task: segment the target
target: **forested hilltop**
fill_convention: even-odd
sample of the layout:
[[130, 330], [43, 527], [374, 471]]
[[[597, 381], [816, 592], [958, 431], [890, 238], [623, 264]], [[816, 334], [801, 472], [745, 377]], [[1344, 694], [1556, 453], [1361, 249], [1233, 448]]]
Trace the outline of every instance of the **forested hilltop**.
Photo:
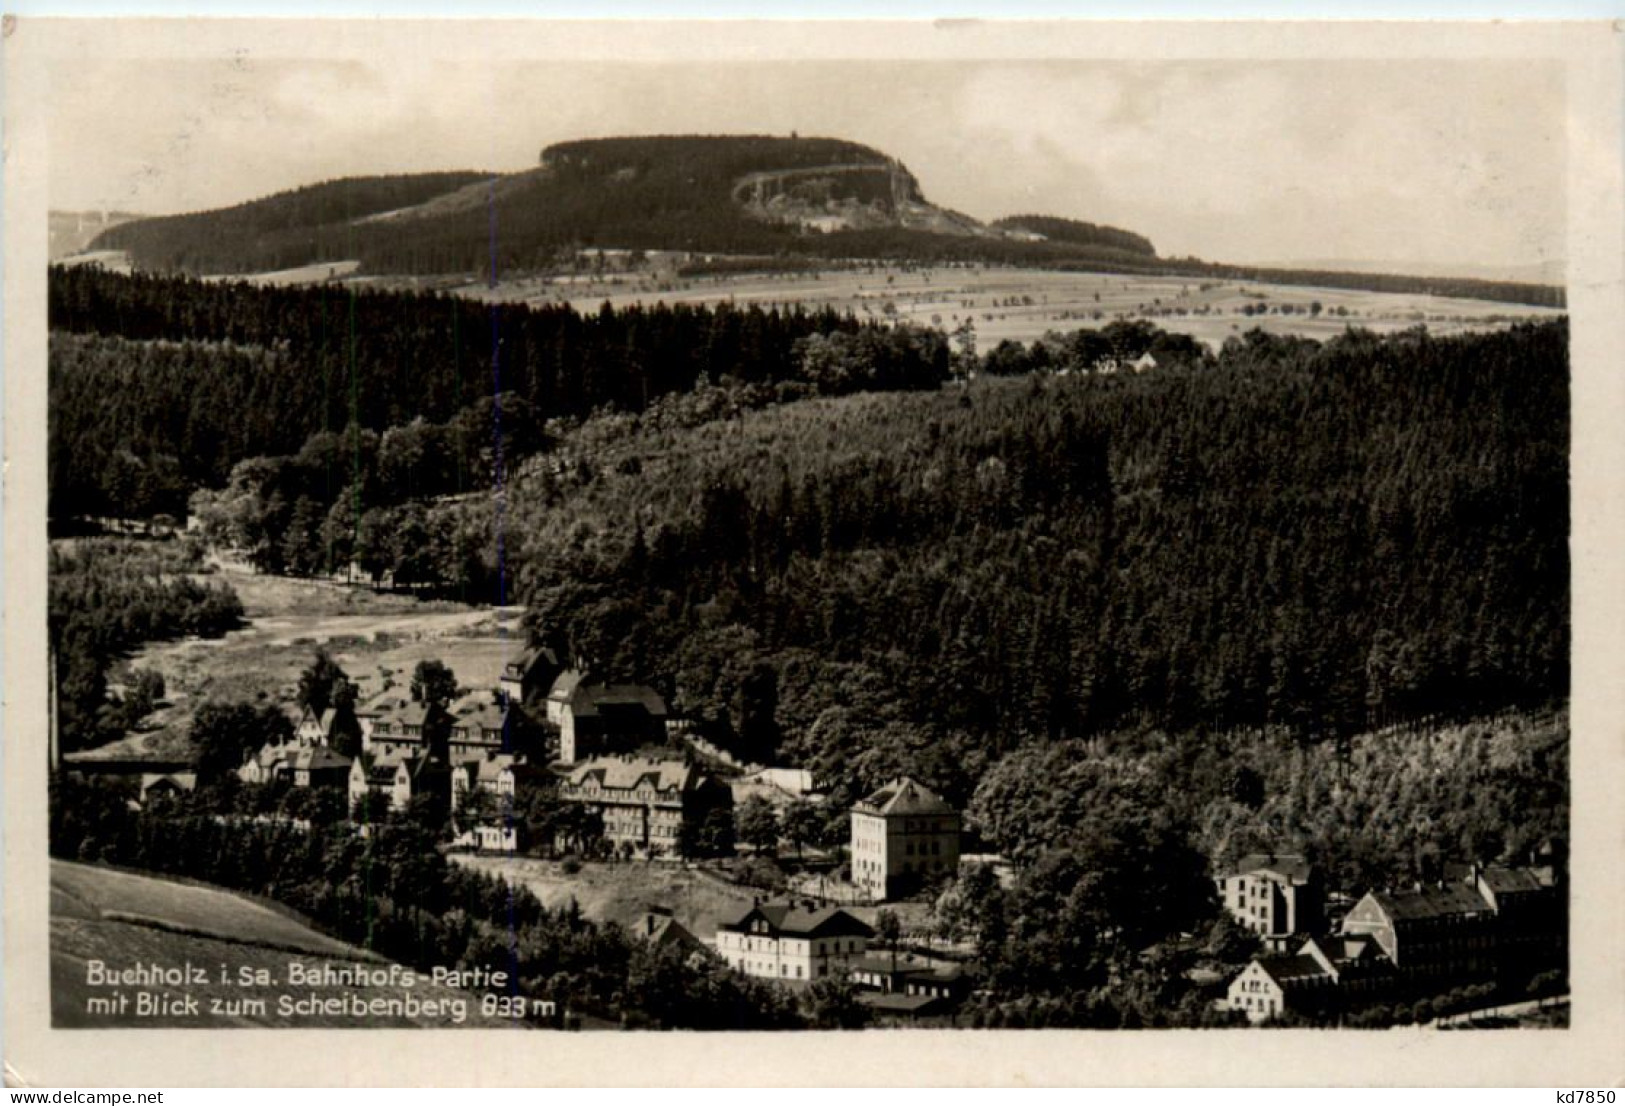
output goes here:
[[711, 718], [749, 756], [779, 753], [840, 783], [842, 799], [905, 769], [962, 801], [990, 761], [1024, 744], [1155, 728], [1197, 733], [1267, 726], [1327, 739], [1385, 725], [1563, 701], [1568, 686], [1568, 385], [1565, 324], [1442, 340], [1415, 331], [1383, 339], [1356, 331], [1325, 345], [1255, 333], [1207, 359], [1135, 377], [1037, 374], [933, 392], [810, 400], [682, 430], [632, 416], [597, 418], [560, 444], [565, 454], [592, 457], [591, 473], [570, 471], [516, 487], [505, 506], [517, 583], [539, 627], [564, 634], [603, 665], [669, 690], [680, 709]]
[[515, 398], [501, 413], [511, 434], [524, 437], [533, 410], [542, 418], [579, 417], [604, 406], [637, 411], [664, 395], [689, 391], [703, 378], [769, 386], [803, 380], [798, 342], [817, 334], [867, 346], [908, 347], [910, 356], [889, 358], [875, 371], [808, 384], [807, 391], [936, 386], [946, 373], [947, 342], [938, 333], [894, 331], [824, 309], [660, 306], [581, 315], [565, 307], [490, 306], [440, 295], [374, 292], [331, 286], [263, 288], [178, 277], [120, 276], [93, 267], [55, 268], [50, 272], [50, 516], [184, 513], [187, 497], [199, 487], [224, 485], [236, 463], [257, 456], [298, 453], [318, 432], [353, 430], [356, 437], [331, 443], [319, 474], [328, 498], [353, 481], [359, 456], [376, 448], [380, 432], [418, 420], [446, 428], [459, 441], [431, 459], [453, 469], [448, 478], [425, 474], [410, 494], [421, 496], [489, 487], [496, 444], [488, 428], [504, 394]]
[[91, 248], [127, 251], [138, 269], [205, 274], [254, 272], [355, 259], [367, 273], [492, 274], [546, 268], [586, 247], [767, 255], [798, 253], [821, 258], [888, 257], [936, 260], [959, 258], [1044, 264], [1155, 259], [1150, 242], [1129, 232], [1097, 227], [1093, 236], [1029, 242], [929, 203], [907, 168], [880, 151], [852, 142], [826, 138], [685, 135], [594, 139], [560, 143], [543, 149], [537, 168], [506, 174], [451, 173], [335, 180], [225, 209], [134, 221], [101, 233]]
[[1563, 288], [1525, 283], [1382, 273], [1263, 268], [1158, 256], [1151, 241], [1133, 231], [1048, 215], [1021, 214], [987, 223], [930, 204], [907, 167], [881, 151], [841, 139], [749, 135], [672, 135], [588, 139], [547, 146], [534, 169], [504, 174], [453, 172], [333, 180], [214, 211], [133, 220], [97, 235], [91, 249], [126, 251], [137, 270], [202, 274], [246, 274], [353, 260], [364, 274], [448, 275], [489, 279], [571, 267], [582, 250], [679, 251], [701, 268], [749, 259], [754, 267], [795, 269], [861, 259], [927, 263], [976, 263], [1145, 275], [1173, 275], [1464, 297], [1555, 307], [1564, 305]]

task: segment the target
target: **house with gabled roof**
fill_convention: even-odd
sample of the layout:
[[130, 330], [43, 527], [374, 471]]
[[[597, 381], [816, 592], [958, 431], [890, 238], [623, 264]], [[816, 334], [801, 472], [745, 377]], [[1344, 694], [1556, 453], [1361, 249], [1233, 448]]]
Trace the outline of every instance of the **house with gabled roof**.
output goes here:
[[678, 921], [670, 908], [660, 905], [650, 904], [633, 932], [648, 944], [661, 948], [674, 947], [690, 953], [709, 955], [711, 951], [709, 947]]
[[360, 726], [363, 752], [389, 757], [420, 755], [426, 750], [434, 720], [429, 706], [412, 700], [403, 692], [391, 691], [378, 696], [355, 713]]
[[1258, 956], [1230, 983], [1224, 1005], [1245, 1015], [1255, 1023], [1290, 1012], [1318, 1016], [1374, 1001], [1394, 990], [1396, 969], [1376, 941], [1367, 934], [1335, 934], [1307, 938], [1295, 951]]
[[351, 770], [351, 759], [324, 745], [316, 745], [296, 750], [288, 764], [293, 785], [297, 787], [325, 787], [346, 788]]
[[421, 755], [405, 757], [396, 764], [390, 795], [391, 809], [404, 809], [411, 800], [420, 795], [428, 795], [437, 799], [445, 810], [449, 811], [450, 793], [450, 767], [436, 757]]
[[391, 810], [402, 810], [416, 795], [427, 794], [437, 797], [445, 808], [449, 810], [451, 782], [451, 771], [444, 762], [434, 757], [397, 752], [393, 753], [364, 753], [351, 764], [347, 791], [352, 807], [361, 796], [370, 792], [387, 800]]
[[588, 677], [585, 671], [572, 668], [559, 673], [550, 685], [545, 698], [545, 718], [551, 725], [562, 727], [565, 710], [576, 690]]
[[1251, 1022], [1261, 1022], [1291, 1011], [1304, 1012], [1318, 1007], [1330, 998], [1337, 983], [1337, 975], [1314, 956], [1300, 953], [1267, 955], [1253, 959], [1229, 985], [1225, 1004], [1231, 1009], [1242, 1011]]
[[792, 985], [806, 985], [823, 978], [845, 976], [853, 963], [861, 960], [874, 936], [874, 929], [851, 912], [839, 907], [818, 907], [812, 903], [784, 902], [755, 903], [718, 923], [717, 951], [730, 966], [744, 974]]
[[957, 871], [959, 854], [960, 816], [941, 796], [909, 777], [899, 777], [862, 799], [851, 809], [850, 881], [875, 901], [883, 901], [911, 892], [933, 879], [951, 876]]
[[549, 776], [547, 770], [515, 755], [488, 751], [481, 755], [464, 757], [453, 763], [451, 778], [451, 795], [454, 805], [462, 794], [472, 791], [482, 791], [499, 800], [511, 800], [523, 784], [542, 780]]
[[307, 706], [303, 710], [295, 729], [295, 741], [301, 747], [334, 744], [335, 739], [342, 740], [346, 735], [357, 736], [363, 732], [355, 712], [352, 708], [330, 706], [318, 715]]
[[517, 705], [523, 705], [547, 694], [564, 667], [560, 651], [554, 647], [532, 642], [519, 649], [505, 664], [499, 679], [499, 689], [507, 701]]
[[176, 772], [150, 772], [142, 774], [140, 785], [140, 802], [145, 804], [153, 799], [162, 797], [173, 798], [195, 790], [196, 786], [196, 771], [178, 771]]
[[364, 752], [352, 761], [348, 782], [348, 798], [352, 811], [361, 797], [371, 794], [383, 802], [389, 801], [393, 790], [396, 767], [407, 754], [399, 752]]
[[449, 717], [447, 721], [449, 755], [454, 762], [467, 755], [481, 755], [488, 751], [515, 753], [520, 751], [515, 746], [515, 714], [520, 708], [497, 700], [489, 693], [472, 693], [459, 699], [448, 708]]
[[258, 749], [250, 752], [238, 772], [239, 777], [245, 784], [267, 785], [288, 772], [287, 763], [298, 749], [297, 744], [268, 742]]

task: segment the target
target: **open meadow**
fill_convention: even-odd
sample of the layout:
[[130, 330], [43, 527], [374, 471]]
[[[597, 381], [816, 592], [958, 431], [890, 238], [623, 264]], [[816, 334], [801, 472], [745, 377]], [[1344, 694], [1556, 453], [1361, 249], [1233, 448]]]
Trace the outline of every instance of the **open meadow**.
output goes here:
[[359, 687], [361, 703], [383, 692], [408, 686], [414, 666], [423, 659], [439, 659], [450, 665], [465, 689], [494, 688], [504, 663], [522, 640], [519, 608], [476, 608], [449, 601], [426, 601], [323, 580], [298, 579], [258, 574], [235, 562], [225, 561], [208, 578], [228, 582], [243, 603], [246, 626], [216, 639], [190, 638], [148, 644], [130, 656], [127, 667], [156, 670], [165, 678], [166, 697], [140, 730], [113, 744], [91, 751], [98, 758], [186, 758], [189, 754], [188, 732], [194, 712], [203, 702], [275, 701], [292, 711], [297, 681], [318, 646], [326, 647]]
[[751, 903], [752, 895], [692, 869], [670, 864], [620, 863], [584, 863], [575, 874], [566, 873], [561, 862], [531, 858], [452, 854], [454, 862], [528, 888], [550, 909], [561, 909], [574, 899], [585, 918], [635, 927], [651, 904], [672, 907], [678, 921], [703, 941], [714, 938], [719, 920], [735, 914]]
[[811, 308], [829, 307], [865, 319], [893, 319], [951, 330], [972, 319], [980, 348], [1008, 339], [1029, 343], [1049, 331], [1098, 327], [1117, 318], [1144, 318], [1171, 332], [1190, 334], [1212, 346], [1252, 329], [1326, 339], [1353, 325], [1384, 333], [1424, 324], [1435, 334], [1499, 328], [1517, 320], [1548, 318], [1563, 313], [1557, 309], [1428, 295], [1279, 285], [1201, 277], [1122, 275], [984, 266], [935, 268], [878, 264], [849, 270], [680, 276], [674, 271], [649, 270], [525, 277], [455, 288], [458, 294], [483, 300], [568, 305], [580, 312], [596, 312], [605, 302], [617, 309], [639, 304], [748, 305], [798, 304]]
[[[573, 898], [585, 918], [636, 928], [651, 905], [671, 908], [678, 922], [703, 941], [714, 941], [719, 922], [742, 911], [753, 899], [771, 897], [767, 893], [725, 881], [706, 872], [669, 863], [582, 863], [575, 873], [566, 872], [561, 862], [536, 858], [453, 853], [453, 862], [530, 889], [549, 909], [563, 909]], [[916, 938], [924, 935], [931, 911], [925, 902], [895, 902], [886, 906], [902, 921], [904, 933]], [[879, 909], [873, 906], [847, 906], [843, 908], [872, 924]]]

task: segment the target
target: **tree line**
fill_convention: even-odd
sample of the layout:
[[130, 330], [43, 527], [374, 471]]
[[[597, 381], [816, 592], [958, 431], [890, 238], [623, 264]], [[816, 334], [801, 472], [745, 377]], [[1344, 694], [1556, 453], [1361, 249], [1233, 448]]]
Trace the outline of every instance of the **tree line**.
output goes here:
[[351, 222], [409, 207], [489, 179], [491, 174], [459, 171], [349, 178], [300, 187], [214, 211], [137, 219], [103, 231], [90, 245], [90, 250], [126, 250], [141, 267], [203, 274], [296, 268], [318, 259], [347, 257], [344, 246], [355, 233]]
[[[913, 356], [891, 361], [886, 378], [852, 378], [848, 387], [931, 387], [945, 370], [926, 336], [913, 337], [824, 309], [657, 306], [579, 314], [569, 308], [486, 305], [437, 294], [383, 293], [328, 286], [273, 288], [55, 267], [51, 272], [50, 428], [52, 516], [125, 512], [128, 506], [173, 512], [197, 486], [222, 486], [240, 460], [297, 453], [317, 433], [380, 433], [421, 419], [436, 426], [491, 413], [493, 425], [475, 436], [489, 439], [499, 414], [473, 405], [509, 393], [530, 406], [537, 419], [580, 418], [604, 407], [639, 412], [662, 396], [687, 392], [703, 381], [766, 385], [802, 380], [802, 341], [815, 335], [885, 351], [901, 344], [918, 347]], [[468, 486], [489, 487], [488, 475]]]

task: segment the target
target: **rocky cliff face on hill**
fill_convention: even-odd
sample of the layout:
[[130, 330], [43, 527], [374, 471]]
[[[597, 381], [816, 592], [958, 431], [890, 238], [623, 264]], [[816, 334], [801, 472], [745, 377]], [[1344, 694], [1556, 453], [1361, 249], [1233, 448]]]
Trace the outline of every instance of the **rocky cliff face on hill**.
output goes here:
[[[101, 233], [92, 248], [126, 250], [139, 268], [200, 273], [247, 273], [353, 259], [367, 272], [443, 273], [540, 268], [580, 247], [675, 250], [730, 254], [806, 253], [820, 256], [931, 259], [973, 253], [985, 260], [1084, 261], [1101, 246], [994, 227], [928, 202], [918, 181], [900, 161], [870, 147], [835, 139], [761, 136], [660, 136], [598, 139], [556, 144], [543, 149], [538, 167], [511, 174], [446, 173], [405, 177], [351, 178], [320, 184], [217, 211], [141, 220]], [[1124, 232], [1121, 241], [1144, 241]]]

